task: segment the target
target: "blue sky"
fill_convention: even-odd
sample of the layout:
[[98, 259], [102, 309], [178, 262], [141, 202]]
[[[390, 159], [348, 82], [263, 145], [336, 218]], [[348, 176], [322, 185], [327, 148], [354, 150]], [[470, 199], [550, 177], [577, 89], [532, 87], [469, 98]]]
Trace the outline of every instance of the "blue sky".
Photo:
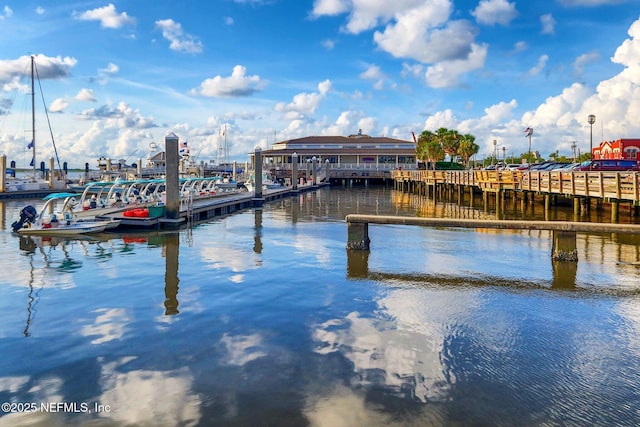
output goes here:
[[[640, 9], [638, 0], [259, 0], [163, 1], [133, 0], [108, 2], [60, 0], [53, 5], [27, 0], [0, 2], [0, 152], [19, 166], [28, 166], [30, 134], [29, 57], [34, 54], [59, 158], [74, 168], [88, 162], [95, 168], [97, 158], [103, 156], [135, 162], [148, 156], [151, 141], [163, 148], [165, 135], [172, 131], [189, 144], [198, 161], [245, 160], [257, 145], [267, 149], [276, 141], [313, 135], [347, 135], [362, 131], [411, 141], [411, 133], [447, 127], [475, 135], [483, 157], [493, 152], [493, 141], [509, 155], [528, 151], [524, 128], [534, 127], [532, 147], [546, 157], [555, 150], [569, 156], [573, 140], [581, 151], [589, 151], [588, 114], [595, 114], [594, 144], [623, 137], [640, 137]], [[46, 119], [39, 113], [36, 139], [38, 162], [54, 155]], [[44, 110], [38, 93], [37, 111]]]

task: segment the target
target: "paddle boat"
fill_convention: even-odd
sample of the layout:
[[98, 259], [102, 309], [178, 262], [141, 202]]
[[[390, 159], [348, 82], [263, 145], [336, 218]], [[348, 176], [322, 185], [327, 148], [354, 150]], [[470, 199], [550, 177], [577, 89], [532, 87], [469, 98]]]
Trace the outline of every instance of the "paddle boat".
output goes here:
[[[25, 206], [20, 212], [19, 219], [12, 224], [12, 230], [18, 234], [27, 235], [37, 235], [42, 236], [65, 235], [96, 233], [115, 228], [120, 224], [120, 220], [86, 220], [79, 218], [73, 214], [73, 206], [78, 203], [76, 201], [77, 194], [73, 193], [53, 193], [46, 196], [43, 200], [46, 201], [38, 214], [32, 205]], [[56, 209], [61, 202], [61, 208], [57, 210]]]

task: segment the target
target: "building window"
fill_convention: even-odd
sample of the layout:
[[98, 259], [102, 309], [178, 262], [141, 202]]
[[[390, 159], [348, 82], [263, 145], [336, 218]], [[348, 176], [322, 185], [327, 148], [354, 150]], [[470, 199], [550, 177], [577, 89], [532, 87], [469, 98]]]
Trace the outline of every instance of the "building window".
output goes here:
[[415, 157], [413, 156], [398, 156], [398, 163], [403, 164], [410, 164], [415, 163]]
[[382, 155], [378, 158], [379, 163], [384, 164], [395, 164], [396, 162], [396, 156], [386, 156]]

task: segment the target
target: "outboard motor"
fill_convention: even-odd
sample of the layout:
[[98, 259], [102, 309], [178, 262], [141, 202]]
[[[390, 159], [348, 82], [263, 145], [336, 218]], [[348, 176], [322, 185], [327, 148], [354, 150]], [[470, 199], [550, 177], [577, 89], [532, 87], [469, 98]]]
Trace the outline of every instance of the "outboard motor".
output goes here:
[[33, 206], [29, 205], [21, 209], [19, 219], [12, 224], [12, 231], [16, 232], [23, 227], [25, 223], [34, 223], [37, 216], [37, 211]]

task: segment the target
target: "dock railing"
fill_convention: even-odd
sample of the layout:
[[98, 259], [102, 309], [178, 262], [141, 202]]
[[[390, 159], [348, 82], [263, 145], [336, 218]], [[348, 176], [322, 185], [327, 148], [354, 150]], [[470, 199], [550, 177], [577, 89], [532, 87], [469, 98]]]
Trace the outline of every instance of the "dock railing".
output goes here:
[[453, 185], [474, 186], [485, 192], [496, 192], [507, 190], [563, 195], [567, 196], [599, 198], [608, 200], [627, 201], [634, 203], [637, 207], [640, 203], [640, 173], [628, 171], [610, 172], [590, 172], [530, 171], [487, 170], [457, 171], [393, 170], [390, 175], [396, 183], [423, 183], [428, 185], [449, 184]]

